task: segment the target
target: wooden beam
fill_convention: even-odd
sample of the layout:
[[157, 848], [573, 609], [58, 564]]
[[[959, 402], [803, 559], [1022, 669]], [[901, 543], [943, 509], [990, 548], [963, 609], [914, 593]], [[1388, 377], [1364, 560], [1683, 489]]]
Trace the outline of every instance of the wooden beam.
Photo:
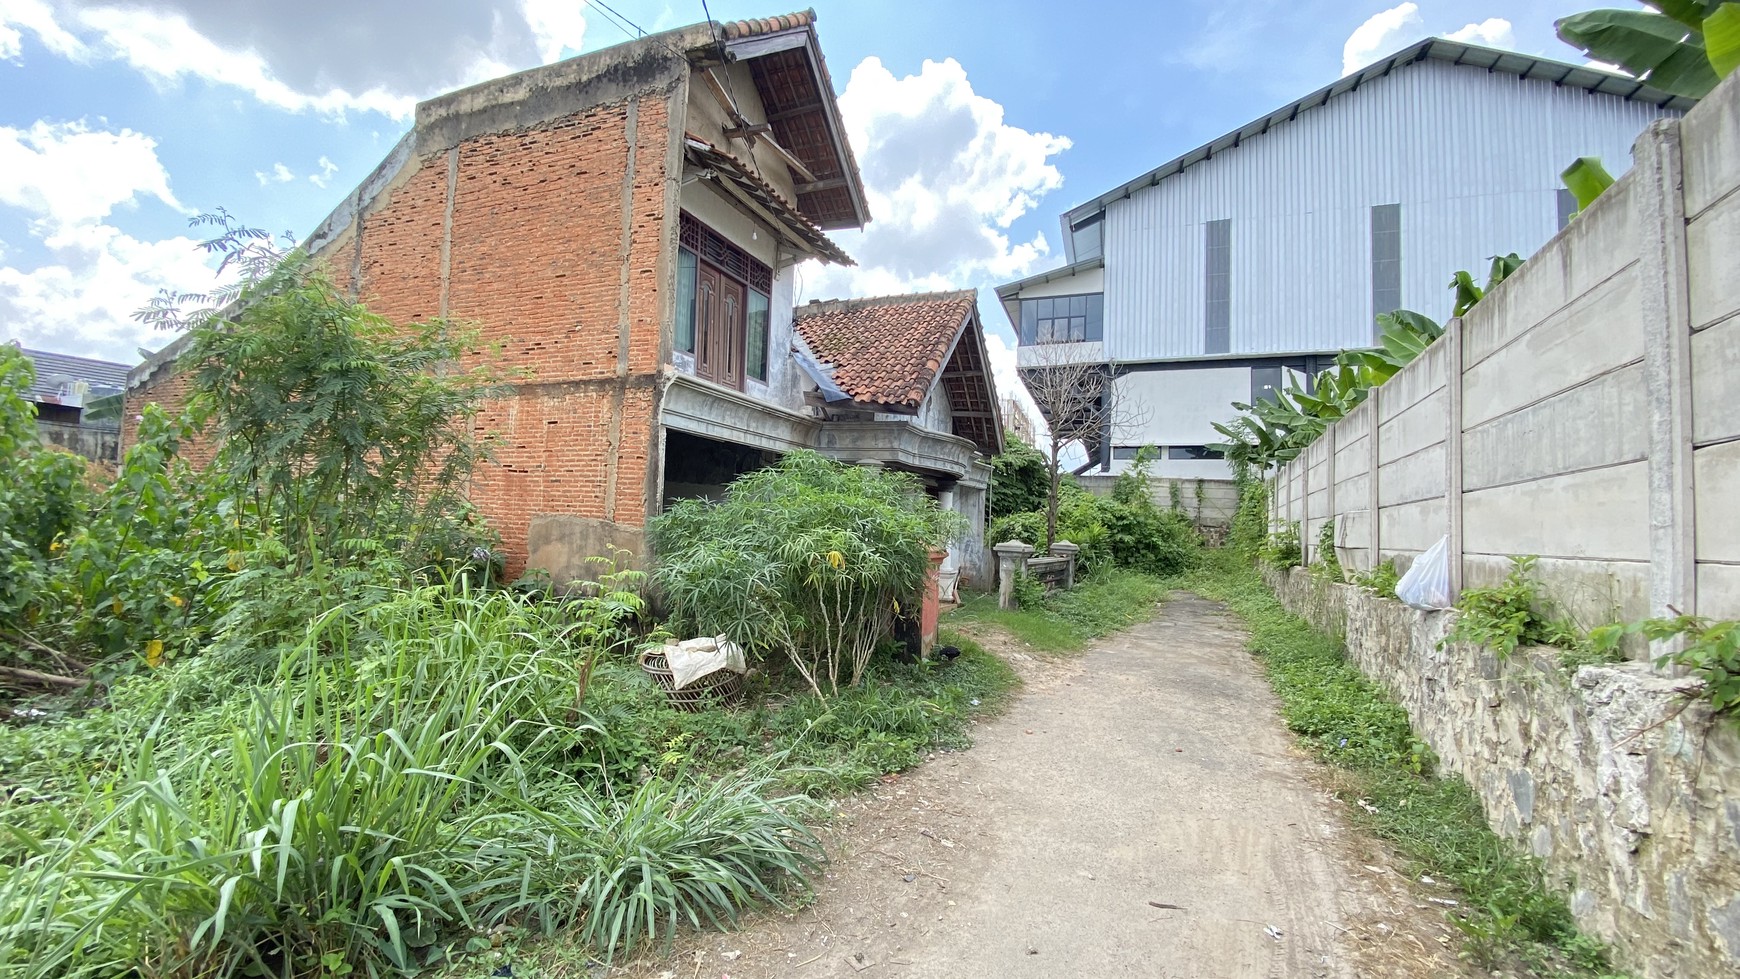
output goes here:
[[816, 101], [789, 107], [777, 111], [768, 113], [766, 117], [769, 122], [777, 122], [810, 112], [821, 110], [824, 106], [820, 101]]
[[795, 192], [801, 194], [830, 190], [844, 187], [848, 184], [846, 179], [842, 177], [835, 177], [811, 182], [804, 182], [796, 184], [794, 188]]
[[771, 125], [765, 123], [758, 125], [743, 125], [725, 128], [722, 134], [729, 138], [740, 139], [746, 139], [753, 143], [753, 136], [771, 132]]
[[728, 92], [715, 73], [709, 69], [701, 73], [707, 82], [709, 88], [716, 100], [726, 112], [731, 120], [736, 123], [742, 124], [743, 120], [736, 105]]
[[794, 155], [782, 147], [770, 136], [761, 137], [771, 151], [787, 164], [790, 169], [805, 182], [817, 182], [817, 176], [811, 171]]

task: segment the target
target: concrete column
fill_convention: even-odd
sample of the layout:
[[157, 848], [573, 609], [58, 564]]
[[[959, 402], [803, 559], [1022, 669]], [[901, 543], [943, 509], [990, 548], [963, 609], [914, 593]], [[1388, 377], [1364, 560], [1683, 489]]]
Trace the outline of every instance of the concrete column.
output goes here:
[[1653, 122], [1634, 144], [1634, 199], [1641, 237], [1639, 268], [1641, 322], [1645, 331], [1644, 366], [1648, 404], [1649, 457], [1648, 466], [1652, 614], [1696, 613], [1696, 586], [1691, 385], [1691, 338], [1680, 122], [1672, 119]]
[[1035, 547], [1017, 540], [994, 545], [992, 549], [997, 555], [998, 567], [999, 609], [1011, 610], [1017, 607], [1013, 590], [1016, 575], [1026, 568], [1026, 560], [1034, 553]]
[[1067, 558], [1064, 583], [1065, 590], [1073, 589], [1075, 582], [1077, 556], [1080, 550], [1079, 546], [1065, 540], [1060, 540], [1053, 543], [1049, 550], [1053, 556]]
[[[1336, 477], [1336, 458], [1338, 442], [1338, 424], [1332, 422], [1321, 437], [1324, 442], [1327, 453], [1324, 471], [1324, 483], [1326, 491], [1326, 507], [1325, 520], [1333, 523], [1338, 512], [1337, 502], [1335, 498]], [[1319, 537], [1313, 536], [1313, 544], [1317, 543]], [[1319, 555], [1319, 559], [1324, 559], [1324, 555]]]
[[1368, 440], [1369, 462], [1368, 497], [1369, 523], [1369, 555], [1368, 570], [1375, 569], [1381, 562], [1381, 500], [1379, 469], [1381, 459], [1379, 438], [1382, 418], [1381, 399], [1381, 387], [1373, 387], [1366, 398], [1370, 415]]
[[1447, 325], [1445, 334], [1438, 342], [1445, 347], [1446, 422], [1445, 443], [1446, 474], [1445, 485], [1447, 556], [1449, 583], [1449, 598], [1453, 602], [1459, 597], [1463, 582], [1463, 364], [1463, 331], [1461, 318], [1455, 318]]

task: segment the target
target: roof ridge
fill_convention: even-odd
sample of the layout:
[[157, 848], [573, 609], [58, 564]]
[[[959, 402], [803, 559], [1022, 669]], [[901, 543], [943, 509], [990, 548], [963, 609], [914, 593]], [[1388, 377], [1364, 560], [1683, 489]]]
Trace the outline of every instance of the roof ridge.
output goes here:
[[[1398, 69], [1429, 61], [1442, 61], [1453, 66], [1506, 74], [1519, 78], [1579, 88], [1589, 92], [1630, 101], [1643, 101], [1671, 111], [1684, 111], [1698, 101], [1662, 92], [1635, 77], [1584, 64], [1436, 36], [1413, 42], [1273, 110], [1248, 121], [1215, 138], [1182, 153], [1105, 192], [1062, 211], [1064, 224], [1104, 208], [1107, 204], [1207, 160], [1253, 136], [1268, 132], [1273, 126], [1293, 121], [1300, 113], [1314, 109], [1359, 88], [1368, 81]], [[1557, 78], [1533, 73], [1542, 66], [1558, 71]]]
[[963, 289], [886, 295], [866, 297], [849, 297], [825, 300], [811, 300], [805, 304], [795, 307], [794, 314], [799, 317], [819, 315], [832, 312], [849, 311], [877, 306], [912, 305], [923, 303], [961, 302], [976, 299], [977, 289]]
[[795, 12], [758, 18], [743, 19], [727, 22], [719, 22], [720, 30], [727, 39], [734, 40], [747, 37], [810, 26], [816, 22], [816, 15], [813, 7]]

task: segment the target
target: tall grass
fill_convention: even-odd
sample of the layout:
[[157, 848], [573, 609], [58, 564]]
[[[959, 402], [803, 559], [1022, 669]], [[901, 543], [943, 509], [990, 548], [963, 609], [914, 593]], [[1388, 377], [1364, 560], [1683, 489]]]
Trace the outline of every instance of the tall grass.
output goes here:
[[173, 742], [161, 726], [146, 733], [119, 780], [101, 780], [39, 834], [12, 827], [23, 860], [0, 871], [0, 976], [10, 979], [123, 976], [208, 977], [407, 973], [440, 956], [446, 937], [511, 920], [552, 928], [576, 924], [607, 953], [685, 921], [719, 923], [748, 901], [779, 899], [781, 882], [813, 869], [821, 857], [814, 838], [749, 781], [683, 787], [654, 779], [620, 798], [598, 798], [557, 767], [590, 726], [575, 704], [577, 654], [542, 608], [522, 598], [442, 586], [405, 592], [388, 605], [356, 615], [339, 610], [321, 619], [240, 714], [241, 725], [227, 738], [192, 744]]

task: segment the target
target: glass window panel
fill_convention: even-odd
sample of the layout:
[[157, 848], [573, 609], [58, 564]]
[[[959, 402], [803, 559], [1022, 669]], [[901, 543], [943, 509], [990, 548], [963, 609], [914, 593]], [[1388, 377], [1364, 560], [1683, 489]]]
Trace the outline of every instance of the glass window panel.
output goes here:
[[770, 302], [767, 296], [751, 289], [748, 294], [746, 334], [746, 371], [750, 377], [763, 381], [767, 380], [768, 373], [769, 317]]
[[697, 261], [694, 253], [685, 248], [680, 248], [677, 275], [676, 304], [676, 332], [675, 345], [677, 350], [692, 353], [695, 349], [696, 293]]
[[1069, 312], [1072, 317], [1085, 317], [1087, 310], [1087, 297], [1084, 295], [1080, 296], [1069, 297]]
[[1037, 319], [1037, 305], [1035, 301], [1025, 300], [1020, 303], [1021, 316], [1020, 343], [1035, 343]]

